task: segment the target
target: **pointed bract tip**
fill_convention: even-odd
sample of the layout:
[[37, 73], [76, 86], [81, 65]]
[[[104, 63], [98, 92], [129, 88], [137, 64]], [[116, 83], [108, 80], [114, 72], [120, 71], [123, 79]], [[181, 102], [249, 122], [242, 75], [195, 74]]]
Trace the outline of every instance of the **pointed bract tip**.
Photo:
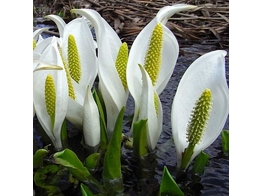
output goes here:
[[185, 9], [194, 9], [198, 7], [198, 6], [186, 4], [175, 4], [171, 6], [179, 7], [182, 6], [180, 7], [185, 7]]

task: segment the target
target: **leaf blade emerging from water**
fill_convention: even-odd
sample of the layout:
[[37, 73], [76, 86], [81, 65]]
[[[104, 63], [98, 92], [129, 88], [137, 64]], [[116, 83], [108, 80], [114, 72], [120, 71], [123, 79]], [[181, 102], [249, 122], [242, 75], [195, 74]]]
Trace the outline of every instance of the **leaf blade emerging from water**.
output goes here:
[[99, 161], [100, 155], [100, 153], [94, 153], [90, 155], [85, 159], [85, 167], [87, 167], [89, 169], [95, 169], [97, 166]]
[[169, 172], [166, 166], [164, 166], [164, 169], [160, 186], [159, 195], [160, 196], [164, 195], [167, 196], [184, 196], [184, 194], [175, 181]]
[[89, 188], [85, 185], [81, 183], [80, 188], [81, 186], [81, 192], [82, 196], [93, 196], [93, 194]]
[[222, 136], [222, 148], [224, 152], [228, 153], [229, 151], [229, 131], [227, 130], [223, 130], [221, 134]]
[[87, 180], [90, 175], [90, 174], [87, 168], [83, 166], [83, 164], [82, 163], [74, 152], [68, 149], [63, 150], [63, 151], [55, 153], [53, 157], [54, 157], [55, 162], [66, 167], [77, 179], [82, 180]]
[[141, 119], [143, 120], [138, 121], [134, 123], [133, 131], [134, 141], [134, 150], [133, 152], [135, 156], [143, 156], [147, 154], [147, 137], [146, 126], [147, 120]]
[[205, 153], [202, 150], [196, 158], [192, 169], [194, 173], [197, 173], [201, 175], [204, 173], [205, 166], [207, 165], [209, 159], [209, 155]]
[[103, 172], [103, 179], [112, 179], [121, 178], [121, 150], [122, 130], [122, 125], [125, 107], [123, 107], [120, 112], [118, 116], [112, 138], [109, 143], [107, 149], [106, 154], [105, 152], [104, 162], [103, 167], [104, 165]]

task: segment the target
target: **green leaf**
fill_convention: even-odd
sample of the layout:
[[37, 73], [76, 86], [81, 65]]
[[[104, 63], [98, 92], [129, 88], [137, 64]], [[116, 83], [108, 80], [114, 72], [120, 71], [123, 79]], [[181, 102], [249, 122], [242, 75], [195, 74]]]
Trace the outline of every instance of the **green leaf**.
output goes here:
[[66, 120], [67, 119], [65, 119], [62, 124], [61, 130], [61, 134], [62, 146], [65, 148], [69, 147], [68, 146], [67, 130]]
[[109, 143], [105, 154], [103, 168], [103, 174], [102, 172], [103, 179], [112, 179], [121, 178], [121, 150], [122, 130], [122, 126], [125, 107], [123, 107], [120, 112], [117, 119], [114, 130], [112, 138]]
[[202, 150], [196, 158], [192, 169], [192, 171], [195, 173], [197, 173], [201, 175], [204, 173], [205, 166], [207, 165], [209, 159], [209, 155], [205, 153]]
[[184, 194], [175, 181], [169, 172], [166, 166], [164, 166], [164, 169], [160, 186], [159, 194], [157, 195], [162, 196], [184, 196]]
[[38, 169], [35, 173], [34, 176], [34, 181], [35, 185], [45, 190], [45, 195], [50, 196], [63, 196], [60, 189], [55, 185], [62, 180], [58, 178], [55, 179], [57, 180], [52, 180], [52, 178], [56, 177], [57, 172], [61, 169], [59, 166], [55, 165], [51, 164], [53, 165], [48, 165], [43, 168]]
[[86, 183], [90, 184], [90, 183], [98, 190], [102, 192], [105, 192], [104, 189], [97, 180], [97, 179], [92, 176], [88, 170], [82, 163], [78, 158], [76, 154], [72, 151], [68, 149], [63, 150], [54, 154], [54, 158], [55, 162], [61, 165], [66, 167], [71, 173], [74, 177], [83, 182]]
[[143, 120], [137, 121], [134, 123], [133, 132], [133, 144], [134, 150], [133, 152], [135, 156], [143, 156], [147, 154], [148, 153], [147, 148], [147, 136], [146, 127], [147, 119], [145, 120], [141, 119]]
[[185, 170], [188, 166], [190, 162], [190, 160], [193, 154], [195, 145], [191, 143], [189, 143], [187, 149], [186, 147], [183, 153], [181, 164], [180, 169]]
[[54, 157], [55, 162], [68, 168], [69, 171], [79, 180], [87, 180], [90, 175], [90, 174], [87, 168], [83, 166], [82, 162], [78, 159], [77, 155], [72, 151], [68, 149], [63, 150], [63, 151], [55, 153], [53, 157]]
[[93, 92], [93, 96], [96, 103], [97, 104], [100, 116], [100, 123], [101, 133], [100, 148], [101, 150], [105, 150], [108, 144], [108, 139], [106, 126], [105, 111], [104, 113], [105, 109], [105, 106], [103, 106], [103, 102], [102, 97], [98, 95], [98, 94], [94, 89]]
[[221, 134], [222, 136], [222, 148], [224, 152], [228, 153], [229, 151], [229, 130], [223, 130]]
[[99, 160], [100, 156], [100, 153], [94, 153], [90, 155], [85, 159], [85, 167], [87, 167], [89, 169], [95, 169], [98, 165]]
[[33, 157], [33, 168], [39, 167], [43, 166], [43, 160], [45, 156], [49, 153], [49, 151], [45, 149], [38, 149], [35, 153]]
[[93, 194], [89, 188], [85, 185], [81, 183], [80, 188], [81, 186], [81, 190], [82, 196], [93, 196]]
[[94, 88], [93, 92], [93, 95], [94, 99], [97, 104], [99, 111], [100, 115], [102, 118], [105, 123], [105, 112], [103, 111], [107, 111], [105, 109], [105, 105], [104, 107], [102, 96], [99, 96], [96, 90]]
[[106, 149], [108, 144], [108, 139], [107, 130], [105, 122], [100, 115], [100, 125], [101, 133], [100, 146], [100, 150], [102, 151]]

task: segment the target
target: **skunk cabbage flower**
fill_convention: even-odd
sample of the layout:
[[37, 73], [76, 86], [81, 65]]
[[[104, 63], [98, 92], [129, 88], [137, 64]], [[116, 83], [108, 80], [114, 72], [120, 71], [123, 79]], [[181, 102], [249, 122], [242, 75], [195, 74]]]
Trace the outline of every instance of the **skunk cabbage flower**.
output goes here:
[[83, 120], [83, 134], [85, 143], [87, 147], [91, 148], [95, 151], [97, 151], [100, 141], [100, 120], [99, 111], [95, 101], [92, 94], [90, 86], [88, 86], [84, 102]]
[[[46, 55], [42, 56], [43, 53], [51, 49], [49, 48], [52, 47], [55, 37], [49, 37], [49, 38], [42, 40], [44, 41], [38, 42], [33, 51], [33, 72], [44, 70], [63, 70], [63, 68], [62, 67], [57, 65], [53, 65], [47, 62], [51, 62], [48, 55]], [[35, 115], [35, 107], [33, 103], [33, 118]]]
[[62, 43], [62, 51], [63, 57], [67, 61], [71, 77], [81, 86], [86, 90], [88, 85], [92, 87], [98, 71], [97, 60], [94, 41], [92, 36], [91, 31], [84, 17], [75, 19], [67, 24], [64, 28]]
[[66, 24], [62, 18], [58, 16], [53, 15], [49, 15], [45, 17], [51, 19], [52, 19], [58, 27], [61, 40], [59, 44], [62, 49], [62, 56], [68, 67], [72, 78], [85, 89], [87, 88], [87, 85], [93, 85], [98, 70], [97, 65], [97, 58], [95, 53], [95, 49], [96, 49], [91, 31], [87, 22], [84, 17], [75, 19]]
[[140, 111], [138, 117], [138, 121], [143, 119], [147, 119], [146, 129], [147, 131], [147, 146], [148, 150], [153, 151], [157, 143], [159, 137], [161, 133], [162, 128], [163, 114], [162, 109], [162, 105], [158, 96], [152, 84], [150, 77], [146, 71], [143, 66], [139, 65], [139, 66], [141, 70], [143, 83], [142, 89], [141, 106]]
[[[135, 102], [135, 112], [132, 126], [138, 120], [139, 112], [143, 112], [142, 109], [145, 103], [141, 99], [144, 93], [142, 88], [143, 78], [141, 74], [144, 74], [140, 70], [138, 64], [142, 65], [149, 76], [153, 87], [155, 91], [158, 100], [158, 96], [164, 89], [172, 74], [178, 57], [179, 49], [178, 43], [176, 38], [174, 35], [165, 25], [168, 19], [177, 12], [188, 10], [197, 7], [191, 5], [181, 4], [163, 7], [156, 16], [139, 34], [134, 41], [130, 51], [126, 74], [129, 90]], [[151, 123], [157, 123], [150, 120], [147, 123], [148, 131], [153, 133], [148, 133], [150, 136], [149, 149], [153, 149], [161, 133], [162, 128], [162, 124], [157, 126], [149, 125]], [[162, 111], [161, 104], [157, 107]], [[148, 117], [144, 116], [145, 120]], [[162, 114], [160, 111], [158, 115]]]
[[77, 18], [67, 24], [64, 28], [62, 43], [62, 56], [64, 60], [64, 64], [68, 71], [68, 80], [71, 80], [72, 85], [70, 89], [69, 102], [67, 115], [67, 119], [78, 127], [82, 127], [83, 109], [85, 94], [88, 85], [92, 87], [98, 71], [97, 58], [95, 52], [95, 47], [90, 29], [85, 19], [83, 18]]
[[98, 60], [99, 66], [98, 70], [99, 82], [99, 87], [103, 97], [105, 103], [107, 116], [107, 126], [109, 137], [111, 136], [114, 128], [117, 117], [122, 108], [126, 105], [126, 101], [128, 96], [128, 91], [126, 81], [126, 66], [128, 58], [128, 48], [126, 44], [122, 43], [120, 39], [116, 33], [108, 23], [101, 17], [99, 13], [93, 10], [89, 9], [74, 9], [70, 11], [74, 13], [80, 14], [88, 19], [94, 27], [96, 35], [98, 47]]
[[98, 71], [97, 60], [95, 50], [96, 46], [95, 46], [92, 34], [87, 22], [84, 18], [78, 18], [73, 20], [67, 24], [59, 16], [49, 15], [45, 17], [52, 19], [57, 25], [59, 30], [60, 38], [59, 42], [59, 46], [61, 57], [63, 61], [65, 70], [67, 75], [67, 82], [69, 90], [68, 109], [66, 118], [72, 123], [79, 128], [82, 128], [83, 118], [83, 107], [85, 95], [86, 90], [88, 85], [92, 87]]
[[141, 78], [141, 73], [139, 69], [138, 64], [143, 65], [149, 74], [158, 94], [160, 94], [164, 89], [172, 74], [178, 57], [179, 49], [178, 43], [176, 38], [174, 35], [165, 25], [168, 19], [173, 15], [178, 12], [187, 10], [195, 8], [196, 6], [189, 5], [183, 4], [178, 4], [171, 6], [166, 6], [159, 10], [156, 16], [139, 34], [134, 41], [130, 50], [129, 59], [127, 67], [127, 79], [130, 92], [135, 99], [139, 99], [141, 92], [141, 87], [139, 91], [137, 87], [141, 86], [142, 81]]
[[[44, 40], [40, 42], [37, 42], [37, 43], [34, 48], [33, 53], [33, 72], [43, 70], [63, 70], [63, 68], [59, 66], [55, 65], [52, 65], [47, 63], [43, 61], [43, 57], [41, 61], [40, 60], [41, 55], [48, 45], [50, 45], [53, 38], [50, 37], [50, 38]], [[34, 103], [33, 106], [33, 117], [35, 116], [35, 112]]]
[[229, 96], [228, 88], [225, 75], [225, 61], [226, 51], [220, 50], [210, 52], [202, 56], [192, 63], [186, 71], [179, 84], [172, 105], [171, 118], [172, 132], [177, 154], [177, 168], [186, 169], [194, 158], [203, 150], [204, 150], [214, 142], [222, 130], [227, 118], [229, 110], [228, 102]]
[[[38, 119], [40, 123], [44, 130], [51, 140], [54, 146], [58, 150], [62, 150], [61, 135], [61, 127], [66, 115], [67, 108], [68, 102], [68, 90], [65, 71], [49, 70], [41, 70], [33, 73], [33, 98], [35, 110]], [[51, 42], [42, 53], [39, 62], [46, 62], [52, 65], [56, 65], [62, 67], [63, 65], [57, 46], [57, 40], [54, 36]]]

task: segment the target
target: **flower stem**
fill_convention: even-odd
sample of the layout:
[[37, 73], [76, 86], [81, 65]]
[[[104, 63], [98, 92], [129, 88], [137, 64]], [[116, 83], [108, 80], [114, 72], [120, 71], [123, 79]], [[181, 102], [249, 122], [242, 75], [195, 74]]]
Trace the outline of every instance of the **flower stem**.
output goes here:
[[195, 145], [191, 143], [190, 142], [188, 146], [183, 153], [182, 157], [182, 161], [180, 169], [181, 168], [183, 170], [187, 168], [188, 163], [190, 162], [191, 156], [192, 156]]

